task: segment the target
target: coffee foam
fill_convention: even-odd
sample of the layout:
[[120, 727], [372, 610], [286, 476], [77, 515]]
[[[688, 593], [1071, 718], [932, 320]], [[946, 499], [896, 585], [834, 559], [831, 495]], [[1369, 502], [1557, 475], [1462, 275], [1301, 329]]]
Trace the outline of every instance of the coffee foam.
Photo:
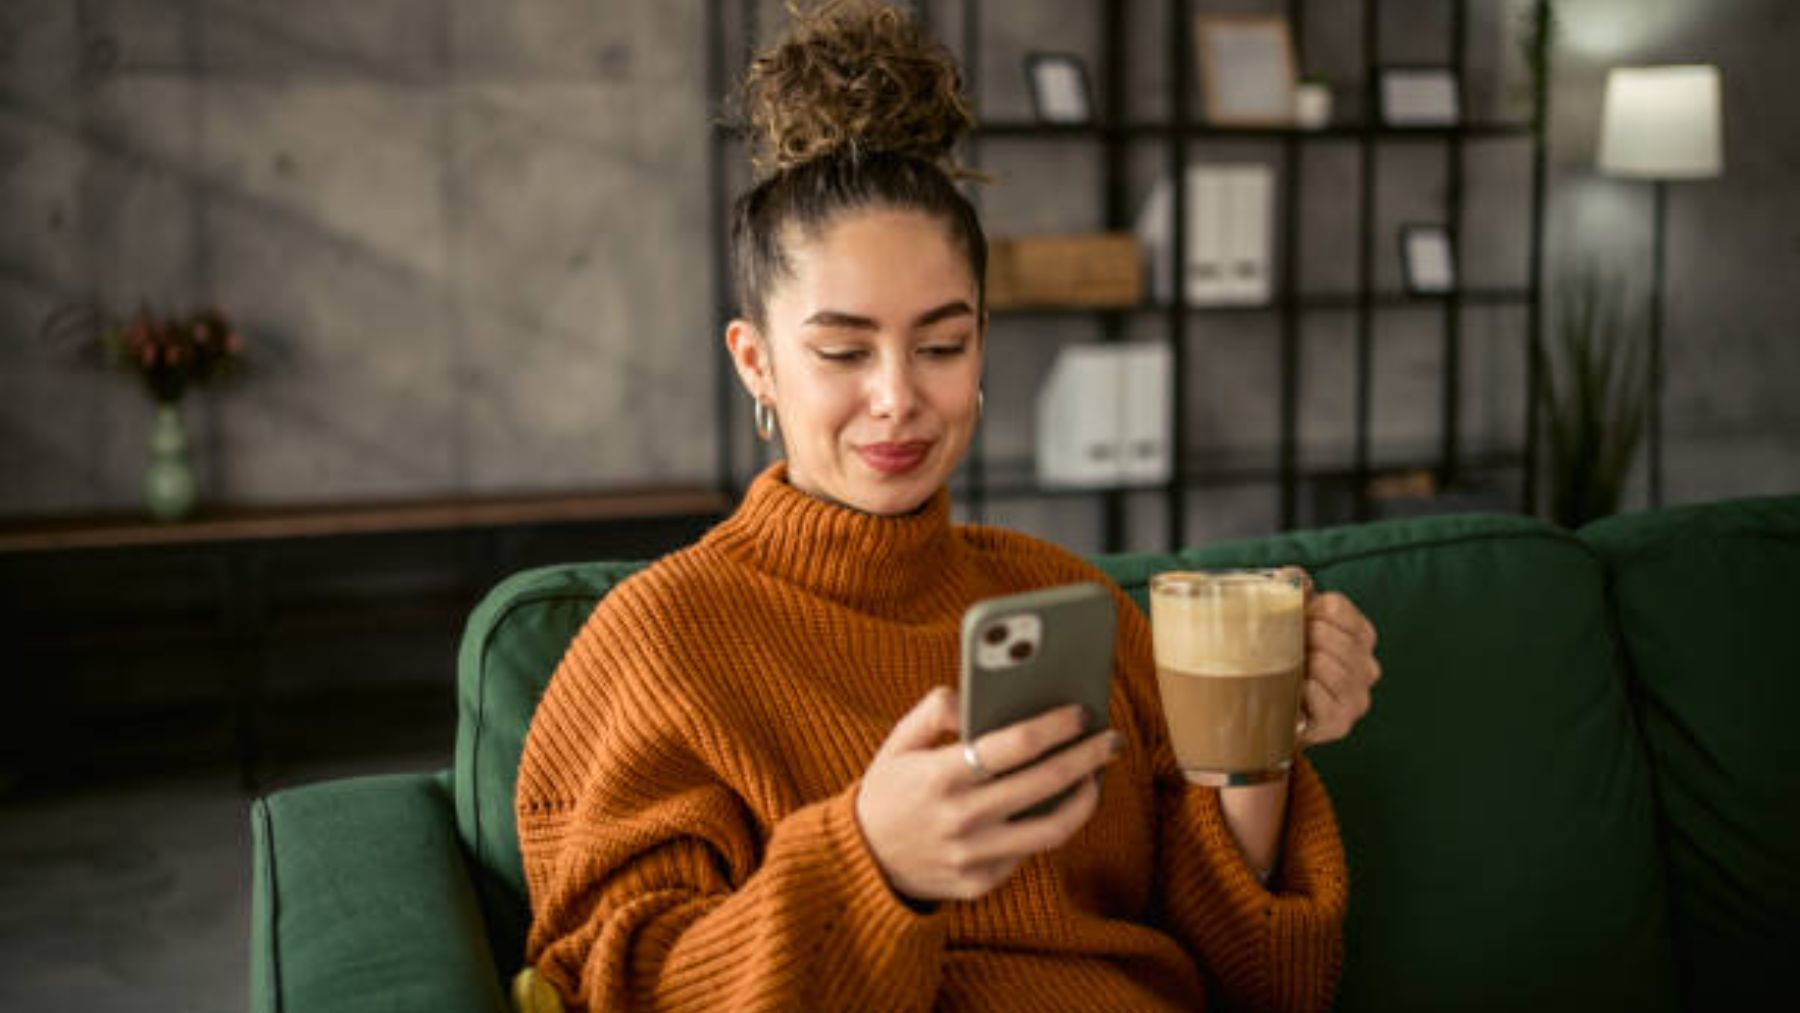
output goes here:
[[1282, 579], [1233, 584], [1228, 593], [1215, 593], [1220, 589], [1201, 587], [1198, 593], [1159, 593], [1153, 589], [1150, 599], [1156, 661], [1158, 666], [1199, 677], [1241, 677], [1263, 675], [1300, 665], [1304, 657], [1304, 590]]

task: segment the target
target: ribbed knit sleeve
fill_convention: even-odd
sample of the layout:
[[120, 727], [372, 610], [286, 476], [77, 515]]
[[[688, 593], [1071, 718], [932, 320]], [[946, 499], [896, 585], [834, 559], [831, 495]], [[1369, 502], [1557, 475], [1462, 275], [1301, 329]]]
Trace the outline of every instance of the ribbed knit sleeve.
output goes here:
[[945, 932], [942, 914], [920, 915], [894, 896], [862, 838], [854, 810], [855, 786], [787, 813], [767, 833], [760, 831], [744, 799], [728, 788], [696, 748], [732, 748], [698, 727], [673, 696], [663, 694], [669, 674], [656, 671], [658, 652], [644, 650], [641, 624], [619, 622], [633, 595], [623, 586], [603, 602], [568, 652], [534, 718], [520, 772], [517, 806], [524, 864], [534, 915], [526, 957], [575, 1009], [925, 1009], [938, 989]]
[[1158, 829], [1157, 884], [1160, 922], [1192, 951], [1231, 1005], [1260, 1010], [1317, 1010], [1329, 1007], [1343, 962], [1342, 925], [1348, 898], [1347, 868], [1331, 804], [1315, 771], [1302, 754], [1291, 772], [1280, 864], [1268, 890], [1255, 878], [1225, 820], [1218, 789], [1190, 784], [1181, 773], [1168, 740], [1155, 682], [1150, 626], [1143, 613], [1123, 597], [1120, 603], [1121, 668], [1136, 708], [1149, 714], [1140, 722], [1154, 771]]

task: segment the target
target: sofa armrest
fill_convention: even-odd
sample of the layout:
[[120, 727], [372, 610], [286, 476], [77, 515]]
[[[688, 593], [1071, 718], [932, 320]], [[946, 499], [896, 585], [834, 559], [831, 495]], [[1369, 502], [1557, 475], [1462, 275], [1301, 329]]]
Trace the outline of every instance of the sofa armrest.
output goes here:
[[505, 1011], [506, 1006], [485, 936], [481, 914], [456, 835], [450, 791], [441, 774], [405, 774], [340, 780], [283, 791], [257, 801], [251, 811], [254, 858], [251, 940], [250, 1008], [255, 1013], [355, 1012], [364, 1010]]

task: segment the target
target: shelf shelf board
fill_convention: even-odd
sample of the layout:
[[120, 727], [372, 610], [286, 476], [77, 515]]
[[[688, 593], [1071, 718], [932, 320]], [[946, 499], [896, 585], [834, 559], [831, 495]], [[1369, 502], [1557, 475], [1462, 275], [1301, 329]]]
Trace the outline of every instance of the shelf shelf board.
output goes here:
[[1196, 139], [1264, 141], [1323, 139], [1341, 141], [1368, 139], [1387, 141], [1443, 140], [1457, 138], [1531, 138], [1533, 134], [1530, 124], [1503, 122], [1479, 122], [1437, 127], [1405, 127], [1381, 125], [1340, 124], [1318, 129], [1271, 127], [1226, 126], [1198, 123], [1181, 125], [1159, 122], [1129, 122], [1122, 124], [1049, 124], [1030, 121], [994, 121], [978, 125], [974, 134], [975, 138], [1036, 139], [1166, 139], [1172, 137]]
[[[982, 498], [992, 501], [1081, 498], [1114, 494], [1166, 493], [1173, 483], [1087, 487], [1046, 485], [1036, 480], [1034, 462], [1024, 459], [989, 461], [982, 488]], [[1225, 454], [1191, 458], [1181, 485], [1188, 489], [1228, 488], [1280, 484], [1282, 471], [1271, 462], [1272, 451], [1255, 454]], [[1501, 471], [1524, 466], [1524, 453], [1516, 450], [1492, 450], [1464, 454], [1458, 465], [1465, 472]], [[1355, 479], [1356, 469], [1352, 461], [1331, 461], [1300, 465], [1297, 478], [1301, 484]], [[1436, 470], [1438, 461], [1421, 456], [1372, 462], [1367, 477]], [[952, 498], [961, 501], [969, 500], [971, 491], [966, 475], [951, 484]]]
[[725, 514], [730, 504], [718, 490], [671, 486], [631, 490], [449, 498], [429, 500], [332, 504], [210, 508], [180, 523], [156, 523], [135, 513], [0, 519], [0, 553], [283, 539], [304, 537], [458, 530], [526, 525], [572, 524]]
[[[1368, 138], [1383, 141], [1414, 141], [1462, 138], [1533, 138], [1533, 129], [1529, 123], [1501, 122], [1478, 122], [1432, 127], [1407, 127], [1383, 125], [1337, 124], [1321, 128], [1226, 126], [1201, 123], [1178, 125], [1164, 122], [1138, 121], [1121, 124], [1055, 124], [1024, 120], [997, 120], [979, 124], [972, 133], [974, 139], [1074, 140], [1103, 138], [1118, 139], [1166, 139], [1177, 136], [1192, 139], [1276, 141], [1289, 139], [1351, 141]], [[741, 127], [721, 123], [714, 127], [715, 137], [721, 140], [742, 140], [745, 132]]]
[[[1400, 292], [1373, 293], [1369, 302], [1374, 308], [1381, 309], [1441, 307], [1454, 299], [1466, 305], [1528, 305], [1532, 298], [1531, 290], [1524, 288], [1466, 289], [1456, 293], [1434, 294], [1415, 294]], [[1279, 298], [1267, 303], [1236, 305], [1187, 305], [1184, 309], [1193, 314], [1248, 314], [1278, 312], [1289, 308], [1302, 312], [1355, 310], [1362, 304], [1356, 293], [1322, 293]], [[1071, 306], [993, 307], [993, 312], [1009, 316], [1052, 315], [1059, 316], [1105, 313], [1166, 313], [1173, 307], [1164, 303], [1142, 303], [1132, 306], [1111, 307]]]

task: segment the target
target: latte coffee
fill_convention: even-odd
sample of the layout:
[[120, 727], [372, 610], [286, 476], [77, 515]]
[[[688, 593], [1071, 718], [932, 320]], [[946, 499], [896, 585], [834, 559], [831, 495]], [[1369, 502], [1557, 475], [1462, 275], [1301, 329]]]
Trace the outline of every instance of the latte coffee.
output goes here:
[[1309, 581], [1299, 570], [1225, 570], [1158, 574], [1152, 579], [1150, 598], [1157, 675], [1165, 717], [1178, 763], [1190, 781], [1212, 785], [1253, 784], [1277, 778], [1291, 765], [1305, 664], [1305, 599]]

